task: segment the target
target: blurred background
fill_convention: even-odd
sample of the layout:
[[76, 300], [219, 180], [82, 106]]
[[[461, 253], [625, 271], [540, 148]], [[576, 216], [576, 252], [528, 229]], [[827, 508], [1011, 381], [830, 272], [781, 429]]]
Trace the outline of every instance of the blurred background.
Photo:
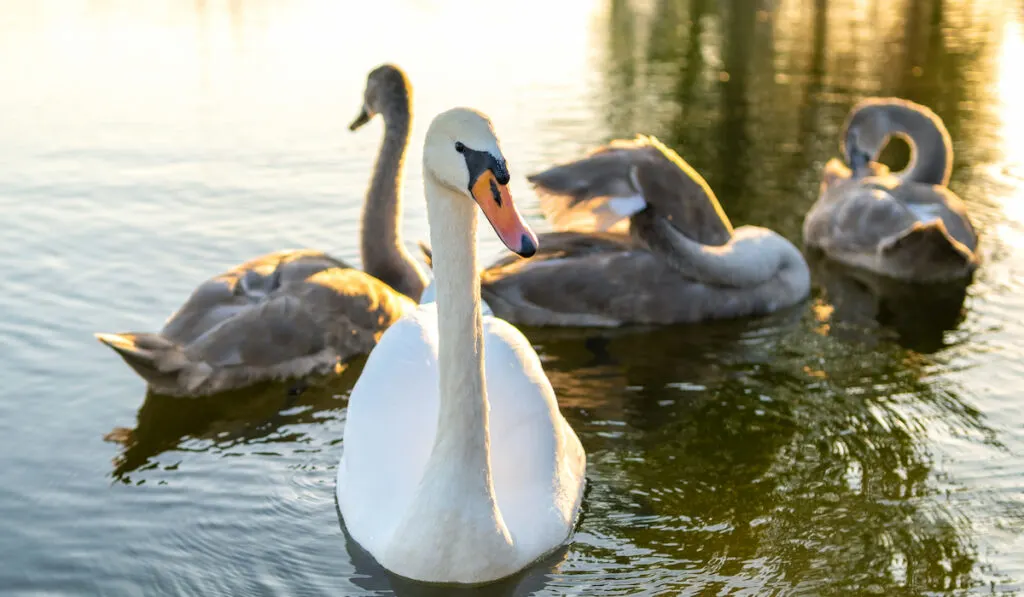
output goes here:
[[[827, 264], [813, 263], [815, 288], [809, 303], [767, 318], [648, 330], [524, 330], [540, 352], [563, 409], [587, 448], [589, 488], [581, 527], [569, 549], [486, 594], [591, 595], [843, 595], [1024, 594], [1024, 255], [1024, 1], [1011, 0], [527, 0], [499, 5], [461, 0], [148, 0], [0, 0], [0, 326], [0, 587], [10, 594], [419, 595], [430, 591], [391, 578], [345, 541], [333, 499], [348, 392], [360, 367], [303, 389], [277, 383], [230, 395], [185, 401], [147, 394], [143, 382], [91, 333], [157, 329], [199, 282], [236, 263], [278, 248], [312, 247], [358, 263], [358, 215], [382, 129], [379, 122], [350, 134], [369, 69], [388, 60], [406, 69], [414, 88], [414, 122], [405, 183], [405, 240], [427, 238], [420, 174], [420, 143], [432, 115], [457, 104], [475, 107], [491, 115], [513, 172], [512, 193], [537, 230], [547, 229], [524, 176], [614, 138], [656, 134], [707, 178], [734, 223], [770, 226], [799, 245], [802, 218], [815, 199], [823, 163], [839, 154], [839, 128], [850, 106], [865, 95], [898, 95], [928, 105], [946, 121], [956, 150], [951, 188], [966, 201], [982, 238], [983, 265], [970, 288], [918, 290], [867, 279]], [[882, 159], [896, 169], [907, 161], [907, 146], [894, 142]], [[498, 241], [484, 234], [482, 258], [498, 255]]]

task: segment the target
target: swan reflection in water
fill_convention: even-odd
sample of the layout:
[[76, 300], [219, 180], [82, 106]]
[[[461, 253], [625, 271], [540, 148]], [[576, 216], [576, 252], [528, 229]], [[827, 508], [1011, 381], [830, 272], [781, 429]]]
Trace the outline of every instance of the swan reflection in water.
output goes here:
[[105, 435], [105, 440], [123, 445], [122, 451], [114, 460], [113, 479], [125, 483], [132, 483], [131, 472], [154, 468], [159, 465], [154, 459], [162, 453], [172, 450], [188, 450], [183, 445], [190, 440], [207, 440], [222, 446], [249, 443], [258, 440], [273, 442], [294, 442], [302, 435], [297, 432], [266, 439], [284, 426], [317, 422], [325, 411], [341, 409], [366, 360], [362, 357], [351, 363], [337, 376], [311, 378], [300, 382], [283, 383], [274, 382], [200, 398], [184, 398], [168, 396], [149, 391], [137, 413], [134, 428], [116, 427]]
[[[810, 251], [808, 257], [816, 282], [823, 291], [823, 304], [817, 305], [814, 311], [819, 323], [828, 324], [828, 334], [843, 339], [853, 339], [871, 344], [888, 336], [905, 348], [924, 353], [934, 353], [947, 345], [946, 332], [956, 329], [964, 317], [964, 303], [971, 278], [955, 281], [927, 284], [915, 284], [886, 277], [838, 263], [815, 251]], [[878, 330], [882, 332], [881, 337], [876, 336]]]
[[378, 594], [389, 591], [399, 597], [514, 597], [530, 595], [544, 588], [548, 588], [552, 579], [557, 576], [567, 556], [571, 544], [565, 545], [514, 575], [497, 582], [478, 586], [433, 585], [410, 580], [391, 573], [378, 563], [349, 536], [339, 511], [338, 516], [345, 539], [346, 549], [355, 571], [349, 580], [361, 588]]

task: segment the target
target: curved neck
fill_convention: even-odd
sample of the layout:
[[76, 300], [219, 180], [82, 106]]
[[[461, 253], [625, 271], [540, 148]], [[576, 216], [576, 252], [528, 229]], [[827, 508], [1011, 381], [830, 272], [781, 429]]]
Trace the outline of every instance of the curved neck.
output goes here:
[[385, 117], [385, 131], [362, 212], [361, 255], [365, 271], [415, 300], [419, 299], [425, 285], [425, 276], [403, 245], [400, 229], [402, 210], [401, 189], [405, 154], [408, 143], [411, 115], [406, 105], [404, 110], [396, 110]]
[[896, 175], [903, 180], [944, 186], [948, 184], [952, 168], [952, 145], [948, 131], [936, 115], [919, 111], [907, 106], [889, 106], [889, 117], [892, 133], [905, 139], [911, 148], [910, 160], [905, 168]]
[[673, 268], [684, 276], [699, 282], [722, 287], [745, 288], [759, 285], [774, 278], [780, 271], [799, 267], [803, 259], [798, 250], [790, 243], [773, 232], [758, 228], [744, 228], [744, 234], [734, 234], [731, 240], [724, 245], [716, 246], [703, 245], [676, 231], [668, 221], [658, 216], [636, 218], [634, 232], [652, 251], [664, 257]]
[[438, 356], [440, 403], [437, 432], [425, 476], [443, 475], [466, 499], [493, 505], [494, 497], [489, 454], [488, 408], [484, 378], [484, 342], [480, 300], [480, 280], [476, 266], [476, 214], [473, 202], [441, 186], [424, 172], [436, 292], [439, 352]]

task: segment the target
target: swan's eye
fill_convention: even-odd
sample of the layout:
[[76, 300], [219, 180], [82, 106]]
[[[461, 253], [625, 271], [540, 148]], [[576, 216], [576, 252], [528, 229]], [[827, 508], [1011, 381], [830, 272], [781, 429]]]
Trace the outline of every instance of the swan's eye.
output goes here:
[[456, 141], [455, 144], [455, 150], [460, 153], [463, 153], [466, 149], [464, 144], [460, 141]]

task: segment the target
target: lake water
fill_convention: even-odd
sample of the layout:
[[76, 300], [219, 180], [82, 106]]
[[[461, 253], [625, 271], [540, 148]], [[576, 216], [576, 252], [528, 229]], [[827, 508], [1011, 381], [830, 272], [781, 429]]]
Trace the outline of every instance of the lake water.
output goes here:
[[[838, 130], [850, 105], [864, 95], [895, 94], [928, 104], [946, 121], [957, 151], [951, 187], [967, 201], [983, 238], [983, 265], [967, 293], [875, 288], [822, 264], [815, 265], [815, 291], [806, 305], [767, 318], [655, 330], [527, 330], [589, 457], [584, 517], [569, 549], [486, 595], [847, 595], [1024, 594], [1024, 3], [981, 0], [661, 0], [522, 0], [492, 9], [471, 0], [381, 0], [359, 3], [324, 0], [2, 0], [0, 6], [0, 266], [6, 289], [0, 296], [0, 594], [215, 595], [423, 595], [430, 591], [392, 579], [345, 540], [335, 507], [334, 488], [348, 393], [359, 369], [297, 393], [280, 384], [193, 402], [146, 395], [142, 381], [91, 335], [96, 331], [156, 330], [199, 282], [235, 263], [271, 250], [311, 246], [357, 262], [357, 216], [379, 139], [380, 122], [350, 134], [368, 69], [388, 60], [405, 67], [414, 86], [416, 115], [406, 183], [406, 240], [427, 238], [420, 174], [420, 142], [432, 115], [454, 105], [473, 105], [492, 116], [513, 170], [513, 194], [539, 230], [546, 228], [524, 175], [614, 138], [644, 132], [659, 136], [706, 176], [735, 224], [769, 225], [799, 243], [802, 217], [815, 199], [821, 166], [838, 152]], [[480, 238], [485, 258], [498, 254], [497, 239]], [[884, 156], [895, 167], [907, 158], [905, 147]]]

